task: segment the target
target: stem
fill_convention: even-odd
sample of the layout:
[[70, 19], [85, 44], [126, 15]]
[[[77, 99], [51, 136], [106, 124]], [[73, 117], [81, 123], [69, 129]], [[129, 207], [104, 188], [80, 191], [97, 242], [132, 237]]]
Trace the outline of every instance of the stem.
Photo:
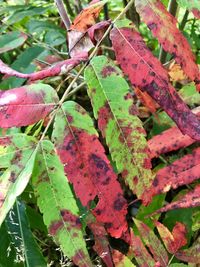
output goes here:
[[105, 20], [109, 20], [109, 13], [108, 8], [108, 4], [105, 4], [104, 7], [104, 18]]
[[[177, 13], [178, 6], [176, 2], [176, 0], [170, 0], [168, 7], [168, 12], [174, 16], [175, 17], [176, 17], [176, 13]], [[164, 51], [162, 47], [161, 46], [160, 51], [159, 58], [162, 64], [164, 64], [166, 61], [167, 56], [167, 52]]]
[[63, 22], [67, 30], [69, 30], [71, 23], [71, 21], [67, 13], [62, 0], [55, 0], [55, 3], [58, 9], [58, 11]]
[[179, 28], [182, 32], [183, 30], [184, 29], [187, 22], [188, 17], [189, 13], [189, 12], [190, 11], [186, 10], [182, 20], [179, 27]]

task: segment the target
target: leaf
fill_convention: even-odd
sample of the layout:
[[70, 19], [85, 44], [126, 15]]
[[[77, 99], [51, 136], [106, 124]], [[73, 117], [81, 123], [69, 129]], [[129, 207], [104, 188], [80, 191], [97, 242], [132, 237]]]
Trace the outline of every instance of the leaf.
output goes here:
[[84, 53], [83, 53], [77, 57], [72, 59], [68, 59], [57, 63], [51, 67], [49, 67], [40, 71], [33, 73], [27, 74], [21, 73], [12, 69], [0, 60], [0, 73], [6, 74], [10, 76], [15, 76], [21, 78], [27, 79], [28, 78], [32, 81], [36, 80], [40, 80], [45, 78], [55, 76], [62, 75], [67, 73], [72, 69], [81, 63], [81, 62], [86, 60], [87, 59], [87, 55]]
[[199, 0], [177, 0], [177, 3], [182, 7], [187, 9], [191, 11], [191, 10], [198, 9], [196, 10], [200, 11]]
[[107, 237], [107, 233], [103, 224], [97, 222], [95, 218], [91, 215], [93, 214], [89, 214], [87, 217], [87, 225], [91, 230], [92, 231], [94, 236], [95, 244], [93, 247], [93, 248], [96, 252], [102, 259], [106, 265], [108, 267], [114, 267], [111, 252], [111, 248]]
[[136, 0], [135, 3], [136, 9], [140, 15], [142, 19], [147, 25], [155, 37], [157, 37], [164, 50], [172, 54], [175, 58], [176, 62], [180, 64], [185, 73], [192, 81], [196, 81], [198, 90], [200, 90], [200, 75], [198, 67], [195, 62], [195, 56], [194, 56], [187, 40], [184, 36], [179, 30], [176, 26], [177, 22], [173, 15], [170, 14], [160, 0]]
[[0, 53], [3, 53], [14, 49], [20, 46], [26, 41], [27, 37], [26, 35], [22, 33], [17, 31], [12, 31], [14, 32], [9, 32], [0, 36]]
[[197, 141], [193, 139], [187, 135], [183, 135], [180, 130], [176, 127], [175, 126], [162, 132], [161, 134], [153, 136], [148, 142], [148, 145], [150, 150], [150, 154], [151, 158], [158, 157], [159, 157], [159, 155], [163, 154], [183, 148], [188, 146], [196, 142]]
[[88, 28], [89, 28], [95, 24], [95, 20], [98, 18], [99, 14], [102, 9], [105, 2], [106, 1], [100, 1], [96, 3], [88, 6], [87, 8], [83, 9], [79, 15], [75, 18], [70, 28], [70, 30], [75, 30], [81, 32], [86, 32]]
[[135, 93], [137, 97], [142, 103], [151, 113], [155, 113], [157, 109], [156, 104], [155, 102], [147, 92], [142, 92], [137, 86], [134, 90]]
[[[130, 94], [128, 85], [122, 77], [121, 71], [110, 61], [104, 56], [93, 58], [91, 61], [85, 72], [85, 78], [88, 85], [88, 93], [91, 100], [94, 112], [95, 118], [98, 119], [98, 126], [106, 140], [108, 146], [113, 160], [116, 162], [118, 172], [121, 173], [126, 183], [134, 193], [136, 193], [139, 199], [141, 197], [145, 189], [149, 185], [153, 178], [151, 171], [151, 164], [148, 153], [147, 143], [145, 137], [145, 131], [140, 120], [136, 115], [136, 108], [133, 104], [132, 98]], [[143, 199], [144, 203], [147, 200]]]
[[92, 119], [91, 119], [83, 108], [74, 102], [69, 101], [62, 105], [56, 116], [52, 138], [52, 139], [56, 147], [57, 152], [61, 159], [61, 160], [65, 167], [65, 172], [67, 175], [69, 180], [73, 185], [76, 195], [81, 201], [84, 206], [89, 206], [90, 201], [94, 200], [97, 195], [98, 197], [98, 203], [94, 210], [92, 211], [98, 222], [105, 223], [106, 230], [114, 237], [119, 238], [127, 228], [126, 218], [125, 217], [127, 213], [127, 206], [126, 201], [123, 196], [123, 192], [115, 174], [107, 158], [103, 147], [98, 139], [98, 135], [93, 125]]
[[179, 222], [177, 222], [172, 231], [172, 233], [162, 224], [159, 222], [155, 222], [155, 224], [160, 235], [164, 243], [167, 250], [172, 254], [176, 254], [177, 251], [182, 247], [187, 244], [186, 234], [186, 230], [185, 225]]
[[0, 169], [6, 169], [0, 177], [0, 226], [5, 218], [7, 213], [12, 207], [16, 199], [24, 190], [29, 181], [29, 179], [32, 173], [36, 151], [36, 143], [34, 138], [27, 136], [23, 134], [17, 134], [10, 136], [0, 137]]
[[194, 189], [178, 200], [169, 204], [168, 204], [164, 207], [156, 211], [156, 213], [160, 213], [175, 209], [182, 208], [188, 208], [200, 206], [200, 187], [198, 184]]
[[168, 260], [168, 256], [166, 251], [162, 244], [158, 238], [150, 228], [141, 221], [134, 219], [134, 223], [135, 223], [144, 242], [149, 249], [155, 260], [161, 264], [161, 266], [167, 266]]
[[131, 240], [131, 245], [129, 249], [128, 257], [130, 258], [134, 257], [138, 264], [138, 266], [143, 267], [155, 267], [156, 262], [154, 260], [147, 250], [140, 238], [141, 237], [136, 236], [132, 231]]
[[55, 91], [51, 86], [43, 84], [33, 84], [30, 85], [12, 89], [7, 91], [0, 91], [0, 127], [4, 128], [8, 128], [16, 126], [17, 127], [24, 126], [36, 123], [41, 119], [43, 119], [55, 108], [59, 100], [57, 95]]
[[[180, 65], [175, 63], [176, 62], [172, 62], [169, 67], [168, 73], [170, 77], [170, 81], [174, 82], [185, 83], [183, 82], [187, 81], [187, 76], [184, 74], [183, 70], [182, 70]], [[198, 94], [197, 91], [196, 93]]]
[[26, 212], [25, 204], [17, 200], [13, 208], [9, 213], [6, 219], [6, 224], [14, 246], [18, 254], [19, 253], [20, 253], [22, 258], [25, 262], [27, 266], [32, 267], [44, 267], [48, 264], [45, 261], [43, 256], [38, 245], [35, 240], [31, 231], [30, 228], [29, 222], [27, 217]]
[[194, 243], [189, 249], [182, 250], [177, 252], [176, 255], [177, 258], [183, 261], [193, 263], [197, 263], [197, 265], [200, 261], [200, 239], [198, 236], [198, 238]]
[[179, 89], [179, 94], [184, 101], [189, 105], [191, 106], [198, 105], [199, 107], [200, 103], [200, 95], [196, 90], [194, 83], [189, 83], [191, 84], [188, 84], [182, 87], [180, 91]]
[[81, 267], [92, 266], [86, 247], [81, 228], [81, 223], [79, 217], [79, 211], [74, 197], [64, 172], [63, 166], [56, 154], [53, 144], [49, 141], [42, 141], [39, 146], [39, 150], [36, 159], [32, 181], [35, 193], [38, 199], [38, 203], [41, 213], [43, 213], [44, 222], [48, 228], [50, 234], [61, 248], [64, 254], [69, 258], [77, 265]]
[[168, 192], [171, 188], [175, 189], [182, 185], [186, 185], [191, 183], [200, 178], [200, 148], [198, 148], [193, 150], [192, 154], [185, 155], [183, 158], [177, 160], [168, 166], [165, 167], [159, 170], [156, 175], [151, 187], [149, 187], [146, 193], [146, 197], [152, 198], [152, 196], [166, 192]]
[[134, 87], [138, 87], [149, 94], [168, 114], [176, 123], [177, 125], [184, 134], [188, 134], [192, 139], [200, 140], [200, 120], [195, 116], [181, 99], [169, 82], [167, 71], [162, 66], [158, 59], [153, 56], [146, 46], [143, 40], [134, 26], [131, 26], [128, 20], [118, 21], [111, 33], [111, 39], [117, 60], [120, 64], [122, 69], [126, 75], [128, 75], [131, 82]]
[[116, 267], [135, 267], [135, 266], [128, 257], [123, 254], [120, 252], [116, 250], [113, 250], [113, 258], [115, 266]]

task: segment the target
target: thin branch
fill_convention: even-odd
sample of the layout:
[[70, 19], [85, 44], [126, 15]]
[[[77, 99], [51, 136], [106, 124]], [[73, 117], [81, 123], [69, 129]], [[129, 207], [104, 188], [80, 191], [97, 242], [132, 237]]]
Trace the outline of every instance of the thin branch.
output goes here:
[[63, 22], [67, 30], [69, 30], [71, 23], [71, 21], [67, 13], [62, 0], [55, 0], [55, 3], [58, 9], [58, 11]]

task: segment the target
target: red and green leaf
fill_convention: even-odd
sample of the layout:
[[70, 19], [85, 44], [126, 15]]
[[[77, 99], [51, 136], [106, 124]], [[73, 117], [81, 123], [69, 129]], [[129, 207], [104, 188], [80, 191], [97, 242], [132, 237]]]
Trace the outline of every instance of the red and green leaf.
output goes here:
[[174, 189], [178, 188], [180, 186], [189, 184], [199, 179], [200, 177], [200, 148], [196, 148], [191, 154], [186, 155], [182, 158], [177, 160], [168, 166], [165, 167], [159, 170], [156, 175], [152, 184], [152, 185], [145, 193], [150, 199], [154, 196], [168, 191], [173, 188]]
[[161, 242], [151, 229], [141, 221], [134, 219], [134, 221], [144, 242], [149, 249], [155, 260], [161, 264], [161, 266], [167, 266], [168, 260], [168, 256], [166, 251]]
[[15, 32], [9, 32], [0, 36], [0, 54], [14, 49], [20, 46], [26, 41], [27, 37], [25, 34], [17, 31], [13, 31]]
[[87, 267], [92, 266], [86, 247], [86, 245], [82, 231], [82, 227], [79, 216], [79, 210], [77, 206], [75, 198], [72, 192], [66, 176], [65, 177], [63, 165], [56, 154], [53, 144], [49, 141], [42, 141], [39, 145], [39, 149], [36, 158], [32, 181], [40, 210], [43, 214], [44, 222], [48, 228], [48, 231], [55, 241], [61, 248], [64, 254], [69, 258], [77, 265], [81, 267]]
[[37, 144], [35, 139], [31, 137], [27, 136], [23, 134], [17, 134], [10, 136], [0, 137], [0, 169], [4, 170], [0, 177], [0, 226], [5, 218], [8, 212], [14, 204], [16, 199], [24, 190], [29, 181], [33, 169], [36, 152], [36, 148]]
[[172, 231], [172, 233], [162, 224], [159, 222], [155, 222], [155, 224], [160, 235], [164, 243], [167, 250], [172, 254], [176, 254], [176, 253], [179, 249], [187, 244], [186, 233], [186, 229], [185, 225], [179, 222], [177, 222]]
[[6, 91], [0, 90], [0, 127], [4, 128], [8, 128], [16, 126], [17, 127], [33, 124], [44, 118], [54, 109], [57, 104], [59, 100], [56, 92], [51, 86], [43, 84], [34, 84], [17, 88]]
[[99, 141], [97, 132], [94, 127], [92, 120], [83, 108], [74, 102], [70, 101], [62, 105], [56, 116], [53, 134], [53, 140], [62, 162], [65, 166], [65, 172], [67, 175], [69, 180], [73, 185], [76, 195], [81, 201], [84, 206], [89, 206], [90, 202], [98, 195], [98, 203], [94, 210], [92, 211], [98, 222], [104, 223], [107, 230], [111, 235], [118, 238], [127, 228], [126, 218], [127, 208], [126, 202], [123, 196], [123, 192], [108, 159], [107, 158], [103, 147]]
[[135, 3], [136, 8], [141, 17], [150, 29], [155, 37], [157, 37], [163, 48], [174, 56], [177, 63], [179, 63], [184, 71], [192, 81], [196, 81], [198, 89], [200, 90], [200, 75], [198, 67], [195, 61], [195, 57], [193, 54], [189, 44], [187, 40], [184, 36], [179, 30], [176, 25], [177, 21], [174, 16], [170, 14], [160, 0], [136, 0]]
[[167, 71], [162, 66], [158, 59], [153, 56], [153, 55], [147, 47], [139, 33], [135, 27], [131, 25], [130, 21], [126, 20], [118, 21], [111, 32], [111, 39], [117, 60], [120, 64], [123, 71], [129, 78], [134, 87], [138, 87], [149, 94], [168, 114], [176, 123], [179, 128], [184, 134], [188, 134], [192, 139], [200, 140], [200, 121], [195, 114], [194, 115], [187, 106], [181, 99], [175, 90], [169, 82]]
[[[150, 185], [153, 178], [151, 171], [151, 164], [148, 152], [147, 143], [145, 137], [145, 132], [143, 128], [142, 123], [137, 116], [137, 111], [132, 99], [127, 82], [123, 78], [120, 69], [116, 66], [104, 56], [100, 56], [92, 59], [85, 72], [85, 78], [88, 85], [88, 93], [93, 107], [95, 119], [98, 119], [98, 126], [106, 140], [108, 146], [113, 160], [116, 162], [118, 172], [121, 173], [126, 183], [140, 199], [145, 189]], [[142, 201], [146, 202], [145, 197]]]
[[128, 257], [123, 254], [117, 250], [113, 250], [113, 260], [115, 265], [113, 266], [118, 267], [135, 267], [135, 266]]

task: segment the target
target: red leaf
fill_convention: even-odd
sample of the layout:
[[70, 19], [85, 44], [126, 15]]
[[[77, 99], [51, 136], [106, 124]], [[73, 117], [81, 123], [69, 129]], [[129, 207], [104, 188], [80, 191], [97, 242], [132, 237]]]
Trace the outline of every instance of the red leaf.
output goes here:
[[130, 22], [124, 21], [118, 23], [111, 32], [111, 38], [116, 57], [122, 68], [124, 73], [128, 75], [131, 82], [134, 87], [140, 87], [142, 90], [147, 92], [168, 114], [176, 123], [182, 132], [189, 135], [192, 139], [200, 140], [200, 121], [190, 110], [182, 100], [169, 82], [167, 71], [162, 66], [158, 59], [153, 56], [153, 55], [147, 47], [136, 28], [130, 26]]
[[186, 229], [185, 225], [179, 222], [177, 222], [172, 231], [172, 233], [162, 224], [161, 223], [156, 221], [155, 224], [162, 239], [164, 243], [166, 248], [171, 254], [175, 254], [180, 248], [187, 244], [186, 233]]
[[180, 64], [184, 71], [192, 81], [196, 81], [200, 90], [200, 76], [198, 67], [195, 63], [195, 57], [193, 54], [189, 44], [187, 40], [177, 27], [176, 28], [177, 21], [166, 9], [164, 5], [162, 4], [160, 0], [152, 1], [136, 0], [135, 3], [136, 8], [141, 17], [150, 29], [155, 37], [157, 37], [163, 48], [170, 53], [175, 57], [176, 62]]
[[12, 69], [5, 64], [0, 59], [0, 73], [6, 74], [10, 76], [14, 76], [27, 79], [28, 78], [33, 81], [34, 80], [41, 80], [48, 77], [56, 76], [60, 75], [65, 74], [68, 72], [83, 61], [87, 60], [87, 55], [84, 53], [78, 55], [80, 56], [72, 59], [70, 59], [59, 62], [52, 66], [40, 71], [34, 73], [26, 74], [21, 73]]
[[194, 190], [191, 191], [184, 196], [180, 199], [176, 201], [166, 205], [166, 206], [158, 210], [154, 213], [152, 215], [156, 213], [160, 213], [175, 209], [184, 208], [188, 208], [200, 206], [200, 185], [197, 185]]
[[111, 21], [104, 21], [97, 23], [93, 26], [88, 29], [88, 34], [93, 43], [95, 44], [102, 38], [105, 31], [110, 25], [111, 23]]
[[150, 199], [154, 196], [162, 193], [167, 192], [172, 188], [175, 189], [180, 186], [189, 184], [200, 178], [200, 148], [196, 148], [198, 149], [193, 150], [192, 154], [189, 154], [180, 159], [177, 160], [170, 165], [161, 169], [157, 172], [156, 177], [155, 177], [151, 187], [144, 193], [145, 197], [149, 198]]
[[196, 9], [193, 9], [192, 11], [195, 17], [199, 19], [200, 19], [200, 11]]
[[158, 157], [159, 157], [160, 154], [162, 154], [176, 150], [181, 149], [179, 148], [187, 147], [197, 141], [191, 138], [187, 135], [183, 135], [179, 129], [175, 126], [168, 129], [166, 130], [160, 134], [155, 136], [148, 141], [148, 145], [150, 150], [150, 154], [151, 158]]
[[[55, 129], [53, 135], [54, 142], [59, 156], [62, 162], [65, 166], [65, 172], [70, 182], [73, 184], [76, 195], [81, 201], [84, 206], [89, 206], [90, 202], [98, 195], [98, 203], [93, 212], [94, 215], [99, 222], [104, 223], [107, 230], [114, 237], [119, 238], [127, 228], [126, 216], [127, 212], [127, 206], [126, 201], [123, 196], [123, 192], [108, 159], [107, 158], [103, 147], [99, 141], [91, 119], [83, 108], [77, 104], [71, 101], [65, 103], [57, 114], [55, 122]], [[80, 121], [82, 122], [84, 126], [81, 126]], [[60, 125], [62, 125], [62, 130], [60, 129]]]
[[88, 228], [89, 227], [92, 231], [94, 236], [95, 242], [95, 246], [94, 244], [93, 248], [106, 264], [107, 267], [114, 267], [111, 253], [110, 248], [111, 250], [107, 237], [107, 233], [103, 225], [100, 223], [90, 220], [91, 221], [87, 221]]
[[47, 85], [41, 84], [34, 84], [32, 85], [26, 86], [12, 89], [7, 91], [0, 90], [0, 127], [4, 128], [8, 128], [16, 126], [17, 127], [24, 126], [36, 123], [41, 119], [44, 119], [54, 108], [57, 104], [59, 100], [57, 95], [53, 88]]

